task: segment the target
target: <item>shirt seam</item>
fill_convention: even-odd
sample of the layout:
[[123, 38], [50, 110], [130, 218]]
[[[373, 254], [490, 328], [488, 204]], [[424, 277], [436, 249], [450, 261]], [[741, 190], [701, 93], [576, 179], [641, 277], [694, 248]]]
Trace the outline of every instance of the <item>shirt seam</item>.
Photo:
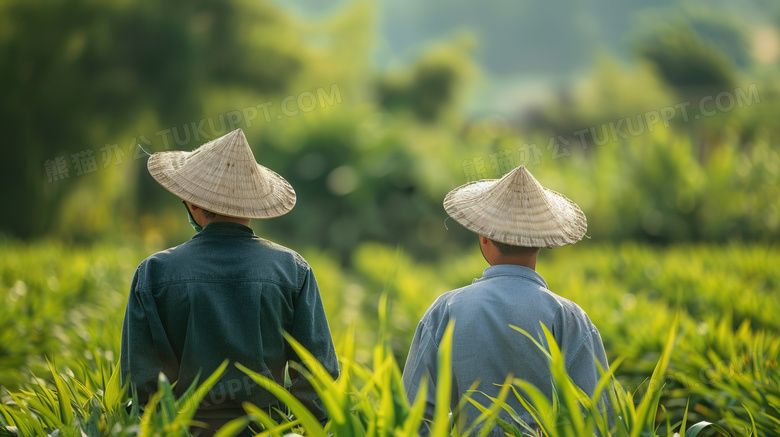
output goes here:
[[[588, 339], [592, 334], [595, 327], [591, 325], [588, 330], [581, 335], [576, 343], [574, 348], [569, 348], [565, 351], [561, 351], [564, 353], [564, 363], [567, 370], [572, 361], [578, 354]], [[566, 311], [566, 307], [561, 306], [556, 316], [556, 320], [559, 318], [562, 311]]]
[[440, 346], [433, 331], [427, 324], [427, 323], [423, 322], [421, 324], [423, 328], [423, 333], [421, 334], [425, 334], [428, 335], [431, 339], [432, 343], [436, 346], [437, 352]]
[[588, 337], [590, 333], [590, 332], [583, 334], [577, 346], [572, 353], [567, 351], [565, 361], [566, 368], [568, 368], [572, 361], [579, 353], [582, 348], [585, 344]]
[[139, 291], [151, 290], [172, 285], [192, 283], [194, 284], [203, 283], [264, 283], [273, 284], [285, 288], [293, 290], [297, 290], [296, 286], [285, 283], [263, 279], [214, 279], [192, 278], [178, 280], [165, 282], [153, 285], [148, 285], [138, 286], [135, 288]]

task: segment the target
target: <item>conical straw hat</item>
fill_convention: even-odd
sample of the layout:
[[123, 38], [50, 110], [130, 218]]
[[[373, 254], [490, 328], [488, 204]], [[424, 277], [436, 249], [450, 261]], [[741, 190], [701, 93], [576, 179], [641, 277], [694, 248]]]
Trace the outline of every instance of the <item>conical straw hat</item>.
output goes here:
[[148, 160], [147, 166], [152, 177], [166, 189], [182, 199], [214, 213], [233, 217], [248, 218], [270, 218], [280, 216], [290, 211], [296, 203], [296, 194], [293, 188], [283, 177], [271, 170], [257, 163], [242, 130], [238, 129], [205, 144], [191, 152], [177, 151], [155, 153]]
[[499, 179], [474, 181], [461, 186], [448, 193], [444, 201], [444, 208], [452, 218], [469, 230], [498, 242], [516, 246], [552, 248], [575, 243], [582, 239], [587, 229], [586, 217], [577, 204], [555, 191], [542, 187], [524, 166], [520, 166]]

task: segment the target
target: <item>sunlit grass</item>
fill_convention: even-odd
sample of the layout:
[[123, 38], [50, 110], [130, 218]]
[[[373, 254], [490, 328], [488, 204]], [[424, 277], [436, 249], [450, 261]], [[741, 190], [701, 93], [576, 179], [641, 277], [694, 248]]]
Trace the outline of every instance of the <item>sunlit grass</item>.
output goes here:
[[[572, 248], [543, 252], [537, 267], [551, 290], [580, 304], [600, 331], [611, 363], [621, 363], [612, 369], [620, 396], [639, 404], [651, 388], [647, 380], [665, 356], [669, 361], [660, 377], [656, 433], [678, 430], [685, 416], [689, 425], [705, 421], [724, 427], [733, 435], [748, 435], [755, 425], [759, 435], [780, 435], [780, 326], [779, 318], [780, 249], [763, 245], [695, 245], [664, 248], [633, 244], [595, 245], [585, 241]], [[32, 421], [44, 428], [73, 415], [71, 426], [83, 426], [94, 413], [100, 432], [131, 427], [134, 420], [124, 408], [117, 408], [118, 390], [110, 380], [119, 356], [119, 336], [130, 279], [137, 264], [148, 254], [141, 248], [94, 247], [76, 248], [53, 243], [10, 243], [0, 251], [0, 395], [7, 411], [29, 429], [33, 436], [40, 431]], [[393, 422], [396, 432], [410, 432], [423, 420], [417, 403], [408, 406], [400, 395], [400, 373], [414, 328], [423, 312], [441, 292], [468, 284], [487, 266], [478, 251], [446, 254], [437, 262], [416, 262], [401, 249], [368, 243], [357, 249], [356, 261], [344, 268], [322, 251], [302, 251], [315, 269], [344, 372], [334, 384], [346, 394], [333, 400], [344, 419], [328, 426], [377, 427]], [[71, 394], [72, 414], [57, 400], [37, 391], [43, 389]], [[53, 359], [67, 388], [60, 388], [46, 357]], [[672, 326], [677, 326], [675, 347], [665, 355]], [[459, 432], [466, 432], [468, 424], [453, 424]], [[30, 393], [38, 400], [31, 404], [24, 400]], [[389, 297], [388, 305], [381, 304], [383, 294]], [[232, 426], [256, 421], [251, 418]], [[302, 423], [286, 424], [292, 429]]]

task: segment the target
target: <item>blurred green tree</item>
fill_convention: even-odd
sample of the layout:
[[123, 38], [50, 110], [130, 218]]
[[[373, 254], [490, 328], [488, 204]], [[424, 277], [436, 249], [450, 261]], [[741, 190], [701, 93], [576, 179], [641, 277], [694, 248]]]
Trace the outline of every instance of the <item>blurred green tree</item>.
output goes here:
[[[242, 0], [220, 1], [211, 0], [160, 2], [146, 0], [137, 2], [80, 0], [37, 2], [10, 0], [0, 6], [0, 56], [4, 67], [0, 71], [0, 121], [6, 144], [0, 166], [6, 200], [16, 212], [0, 217], [0, 230], [23, 237], [38, 235], [54, 225], [63, 200], [76, 184], [61, 182], [85, 174], [91, 184], [103, 184], [95, 175], [86, 175], [100, 164], [101, 149], [115, 138], [138, 126], [139, 120], [155, 120], [146, 129], [202, 119], [204, 97], [223, 89], [247, 88], [257, 92], [277, 93], [286, 89], [302, 68], [300, 45], [290, 34], [291, 21], [275, 7], [267, 3]], [[135, 150], [122, 150], [131, 157]]]
[[386, 110], [412, 113], [417, 120], [426, 123], [437, 122], [443, 114], [456, 108], [462, 99], [465, 90], [474, 77], [476, 69], [468, 52], [473, 43], [468, 36], [462, 36], [452, 43], [435, 48], [420, 58], [409, 70], [392, 73], [379, 77], [376, 85], [377, 101]]
[[684, 98], [698, 99], [703, 96], [733, 89], [736, 84], [738, 72], [751, 66], [750, 46], [746, 31], [736, 19], [696, 8], [684, 8], [676, 11], [674, 19], [653, 21], [636, 34], [635, 50], [639, 57], [653, 64], [664, 81], [675, 89], [678, 95]]

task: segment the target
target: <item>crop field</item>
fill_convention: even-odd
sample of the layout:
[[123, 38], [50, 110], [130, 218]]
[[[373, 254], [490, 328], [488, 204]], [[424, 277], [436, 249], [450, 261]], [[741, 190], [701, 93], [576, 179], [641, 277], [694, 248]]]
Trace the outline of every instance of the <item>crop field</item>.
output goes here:
[[[603, 435], [669, 435], [683, 428], [706, 435], [780, 435], [780, 270], [780, 247], [768, 245], [682, 245], [663, 248], [637, 244], [601, 245], [583, 242], [579, 246], [542, 252], [537, 268], [553, 291], [580, 304], [601, 332], [615, 377], [619, 423], [608, 425], [584, 404], [584, 415], [567, 413], [559, 406], [550, 406], [559, 416], [542, 431], [548, 435], [570, 435], [597, 430]], [[150, 253], [140, 247], [67, 247], [57, 243], [22, 243], [6, 240], [0, 253], [0, 378], [2, 398], [0, 435], [148, 435], [185, 435], [188, 408], [166, 410], [163, 395], [161, 412], [125, 410], [132, 393], [119, 387], [116, 369], [125, 303], [134, 267]], [[400, 249], [371, 243], [359, 246], [347, 266], [338, 265], [327, 252], [301, 250], [315, 270], [341, 360], [342, 378], [321, 383], [333, 393], [327, 406], [332, 421], [324, 428], [308, 422], [303, 413], [278, 427], [312, 435], [415, 435], [422, 410], [406, 403], [398, 378], [418, 319], [440, 293], [470, 283], [487, 266], [478, 251], [448, 255], [434, 262], [417, 262]], [[273, 427], [247, 405], [248, 416], [237, 421], [222, 435], [234, 435], [251, 420]], [[449, 435], [451, 425], [445, 415], [434, 419], [434, 433]], [[564, 378], [558, 381], [560, 397], [569, 392]], [[486, 412], [484, 420], [500, 407], [500, 399]], [[466, 436], [470, 429], [457, 427], [451, 432]], [[542, 411], [541, 399], [529, 401]]]
[[[475, 2], [244, 0], [178, 2], [72, 0], [55, 2], [0, 1], [0, 119], [5, 127], [0, 172], [6, 209], [0, 216], [0, 437], [203, 437], [205, 403], [239, 377], [277, 397], [285, 412], [243, 403], [245, 414], [223, 426], [216, 436], [408, 437], [429, 429], [433, 437], [484, 437], [499, 429], [512, 437], [780, 436], [780, 21], [780, 2], [758, 0], [658, 2], [525, 2], [498, 0], [485, 7]], [[294, 186], [295, 197], [285, 188], [285, 216], [251, 221], [255, 234], [300, 252], [315, 272], [341, 369], [335, 381], [290, 338], [286, 339], [302, 361], [289, 360], [284, 386], [300, 375], [310, 379], [329, 416], [322, 424], [283, 387], [235, 361], [207, 368], [189, 388], [160, 376], [156, 393], [142, 407], [137, 390], [122, 382], [119, 362], [123, 322], [133, 274], [144, 258], [193, 237], [192, 217], [180, 202], [213, 209], [166, 185], [148, 169], [163, 152], [189, 152], [240, 129], [242, 163], [249, 156]], [[448, 192], [470, 182], [500, 178], [523, 165], [544, 188], [566, 195], [587, 217], [587, 235], [574, 245], [540, 252], [536, 268], [553, 292], [578, 304], [599, 330], [609, 363], [591, 396], [568, 379], [564, 353], [548, 338], [534, 338], [550, 365], [550, 386], [539, 388], [513, 376], [496, 385], [497, 397], [471, 389], [452, 410], [451, 342], [445, 334], [438, 347], [435, 399], [408, 399], [401, 376], [418, 322], [439, 295], [472, 283], [487, 266], [474, 235], [442, 207]], [[220, 187], [272, 187], [252, 165], [245, 181], [232, 161], [218, 167], [197, 166], [198, 175]], [[277, 197], [230, 189], [243, 206]], [[181, 181], [218, 197], [211, 184]], [[467, 424], [463, 407], [482, 414]], [[521, 331], [517, 343], [531, 344]]]

